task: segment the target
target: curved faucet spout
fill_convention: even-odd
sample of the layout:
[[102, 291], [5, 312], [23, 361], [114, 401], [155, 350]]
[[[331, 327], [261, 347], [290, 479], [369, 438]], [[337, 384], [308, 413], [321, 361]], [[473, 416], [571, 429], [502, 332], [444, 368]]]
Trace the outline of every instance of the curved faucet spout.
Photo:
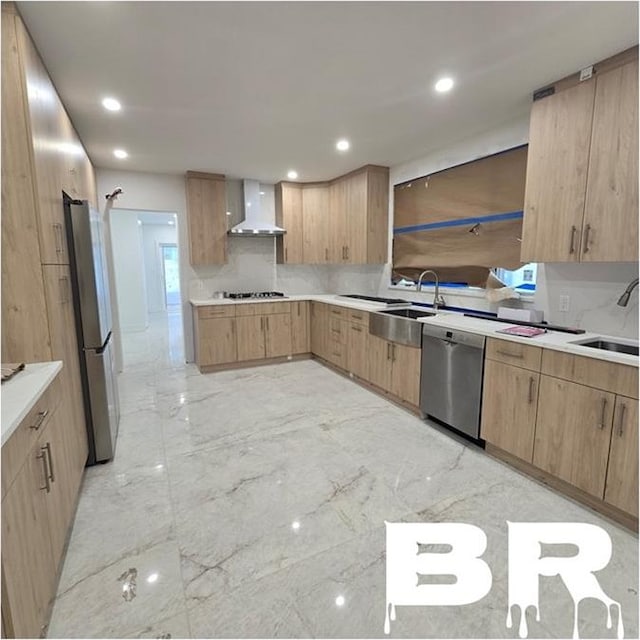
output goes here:
[[622, 294], [617, 302], [618, 306], [626, 307], [629, 301], [631, 293], [632, 293], [633, 289], [637, 287], [639, 282], [639, 278], [636, 278], [628, 285], [624, 293]]
[[416, 287], [416, 291], [419, 292], [421, 291], [423, 277], [428, 273], [433, 274], [435, 282], [434, 299], [433, 304], [433, 308], [436, 312], [440, 306], [444, 306], [445, 302], [443, 298], [439, 293], [439, 281], [438, 276], [436, 272], [432, 270], [424, 270], [420, 275], [417, 282]]

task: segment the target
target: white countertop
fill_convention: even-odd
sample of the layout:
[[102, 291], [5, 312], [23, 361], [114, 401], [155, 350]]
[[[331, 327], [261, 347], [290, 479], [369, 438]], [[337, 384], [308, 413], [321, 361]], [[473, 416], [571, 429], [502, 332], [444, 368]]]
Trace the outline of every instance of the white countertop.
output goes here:
[[16, 374], [9, 380], [1, 385], [1, 446], [5, 443], [45, 391], [62, 368], [63, 364], [60, 360], [51, 362], [27, 364], [24, 369]]
[[[507, 322], [500, 322], [465, 316], [462, 312], [440, 311], [436, 315], [419, 319], [422, 323], [466, 331], [509, 341], [526, 344], [637, 367], [640, 365], [640, 360], [637, 356], [581, 346], [573, 343], [587, 341], [591, 339], [601, 338], [625, 344], [637, 345], [639, 341], [598, 333], [588, 332], [581, 334], [572, 334], [550, 330], [546, 333], [530, 338], [497, 333], [497, 331], [513, 325]], [[311, 300], [344, 307], [367, 311], [378, 311], [386, 308], [384, 304], [346, 299], [335, 294], [321, 295], [311, 295], [295, 295], [279, 298], [233, 300], [229, 299], [191, 299], [190, 303], [195, 307], [204, 306], [272, 302], [279, 302]], [[406, 306], [412, 306], [409, 301]]]

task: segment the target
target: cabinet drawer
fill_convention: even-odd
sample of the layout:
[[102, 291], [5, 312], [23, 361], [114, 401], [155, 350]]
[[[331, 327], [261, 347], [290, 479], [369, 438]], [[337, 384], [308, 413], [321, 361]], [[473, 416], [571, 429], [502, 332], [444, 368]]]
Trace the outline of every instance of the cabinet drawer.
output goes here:
[[339, 344], [345, 345], [347, 341], [348, 324], [337, 318], [330, 317], [328, 322], [329, 330], [329, 340], [334, 341]]
[[331, 305], [329, 308], [329, 317], [343, 319], [347, 319], [349, 310], [345, 308]]
[[535, 371], [540, 371], [542, 349], [539, 347], [535, 347], [500, 339], [488, 338], [486, 345], [486, 358], [513, 365]]
[[278, 302], [270, 303], [256, 303], [240, 304], [236, 306], [236, 315], [239, 316], [264, 315], [268, 315], [284, 313], [291, 313], [291, 304], [288, 302]]
[[542, 373], [555, 377], [626, 396], [631, 398], [638, 399], [638, 368], [584, 356], [578, 356], [544, 348], [542, 359]]
[[54, 412], [61, 400], [61, 385], [60, 378], [58, 375], [45, 391], [2, 448], [1, 453], [1, 461], [2, 465], [1, 474], [2, 483], [1, 494], [3, 499], [27, 458], [32, 447], [41, 433], [45, 430]]
[[369, 316], [368, 312], [364, 311], [354, 310], [350, 310], [348, 313], [348, 318], [351, 322], [368, 326]]
[[215, 305], [217, 306], [198, 307], [198, 318], [201, 319], [235, 317], [236, 313], [236, 305]]

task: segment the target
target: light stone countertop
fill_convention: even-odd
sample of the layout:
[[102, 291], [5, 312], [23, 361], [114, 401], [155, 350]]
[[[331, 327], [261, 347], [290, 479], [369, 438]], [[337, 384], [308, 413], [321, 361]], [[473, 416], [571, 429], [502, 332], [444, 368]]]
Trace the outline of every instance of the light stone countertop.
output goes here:
[[23, 370], [1, 385], [1, 445], [3, 446], [61, 370], [63, 365], [61, 361], [27, 364]]
[[[465, 316], [462, 312], [448, 311], [439, 311], [437, 315], [418, 319], [422, 323], [466, 331], [499, 339], [556, 350], [578, 355], [636, 367], [640, 366], [640, 360], [637, 356], [587, 347], [573, 343], [600, 338], [630, 345], [638, 345], [638, 341], [630, 339], [607, 335], [602, 333], [586, 332], [582, 334], [572, 334], [551, 330], [544, 334], [530, 338], [497, 333], [501, 329], [511, 326], [508, 322], [498, 322]], [[387, 308], [382, 304], [363, 301], [349, 300], [335, 294], [294, 295], [283, 298], [251, 299], [236, 300], [228, 299], [191, 299], [190, 302], [194, 307], [250, 303], [299, 301], [310, 300], [365, 311], [379, 311]], [[412, 306], [408, 301], [407, 307]]]

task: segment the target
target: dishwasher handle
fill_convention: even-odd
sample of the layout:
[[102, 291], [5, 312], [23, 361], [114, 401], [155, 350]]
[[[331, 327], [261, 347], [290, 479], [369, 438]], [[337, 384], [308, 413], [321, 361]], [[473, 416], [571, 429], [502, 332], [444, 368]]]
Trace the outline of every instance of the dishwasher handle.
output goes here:
[[458, 344], [464, 345], [473, 348], [484, 350], [486, 339], [484, 335], [451, 329], [449, 328], [424, 324], [423, 329], [423, 346], [429, 338], [440, 340], [452, 346]]

